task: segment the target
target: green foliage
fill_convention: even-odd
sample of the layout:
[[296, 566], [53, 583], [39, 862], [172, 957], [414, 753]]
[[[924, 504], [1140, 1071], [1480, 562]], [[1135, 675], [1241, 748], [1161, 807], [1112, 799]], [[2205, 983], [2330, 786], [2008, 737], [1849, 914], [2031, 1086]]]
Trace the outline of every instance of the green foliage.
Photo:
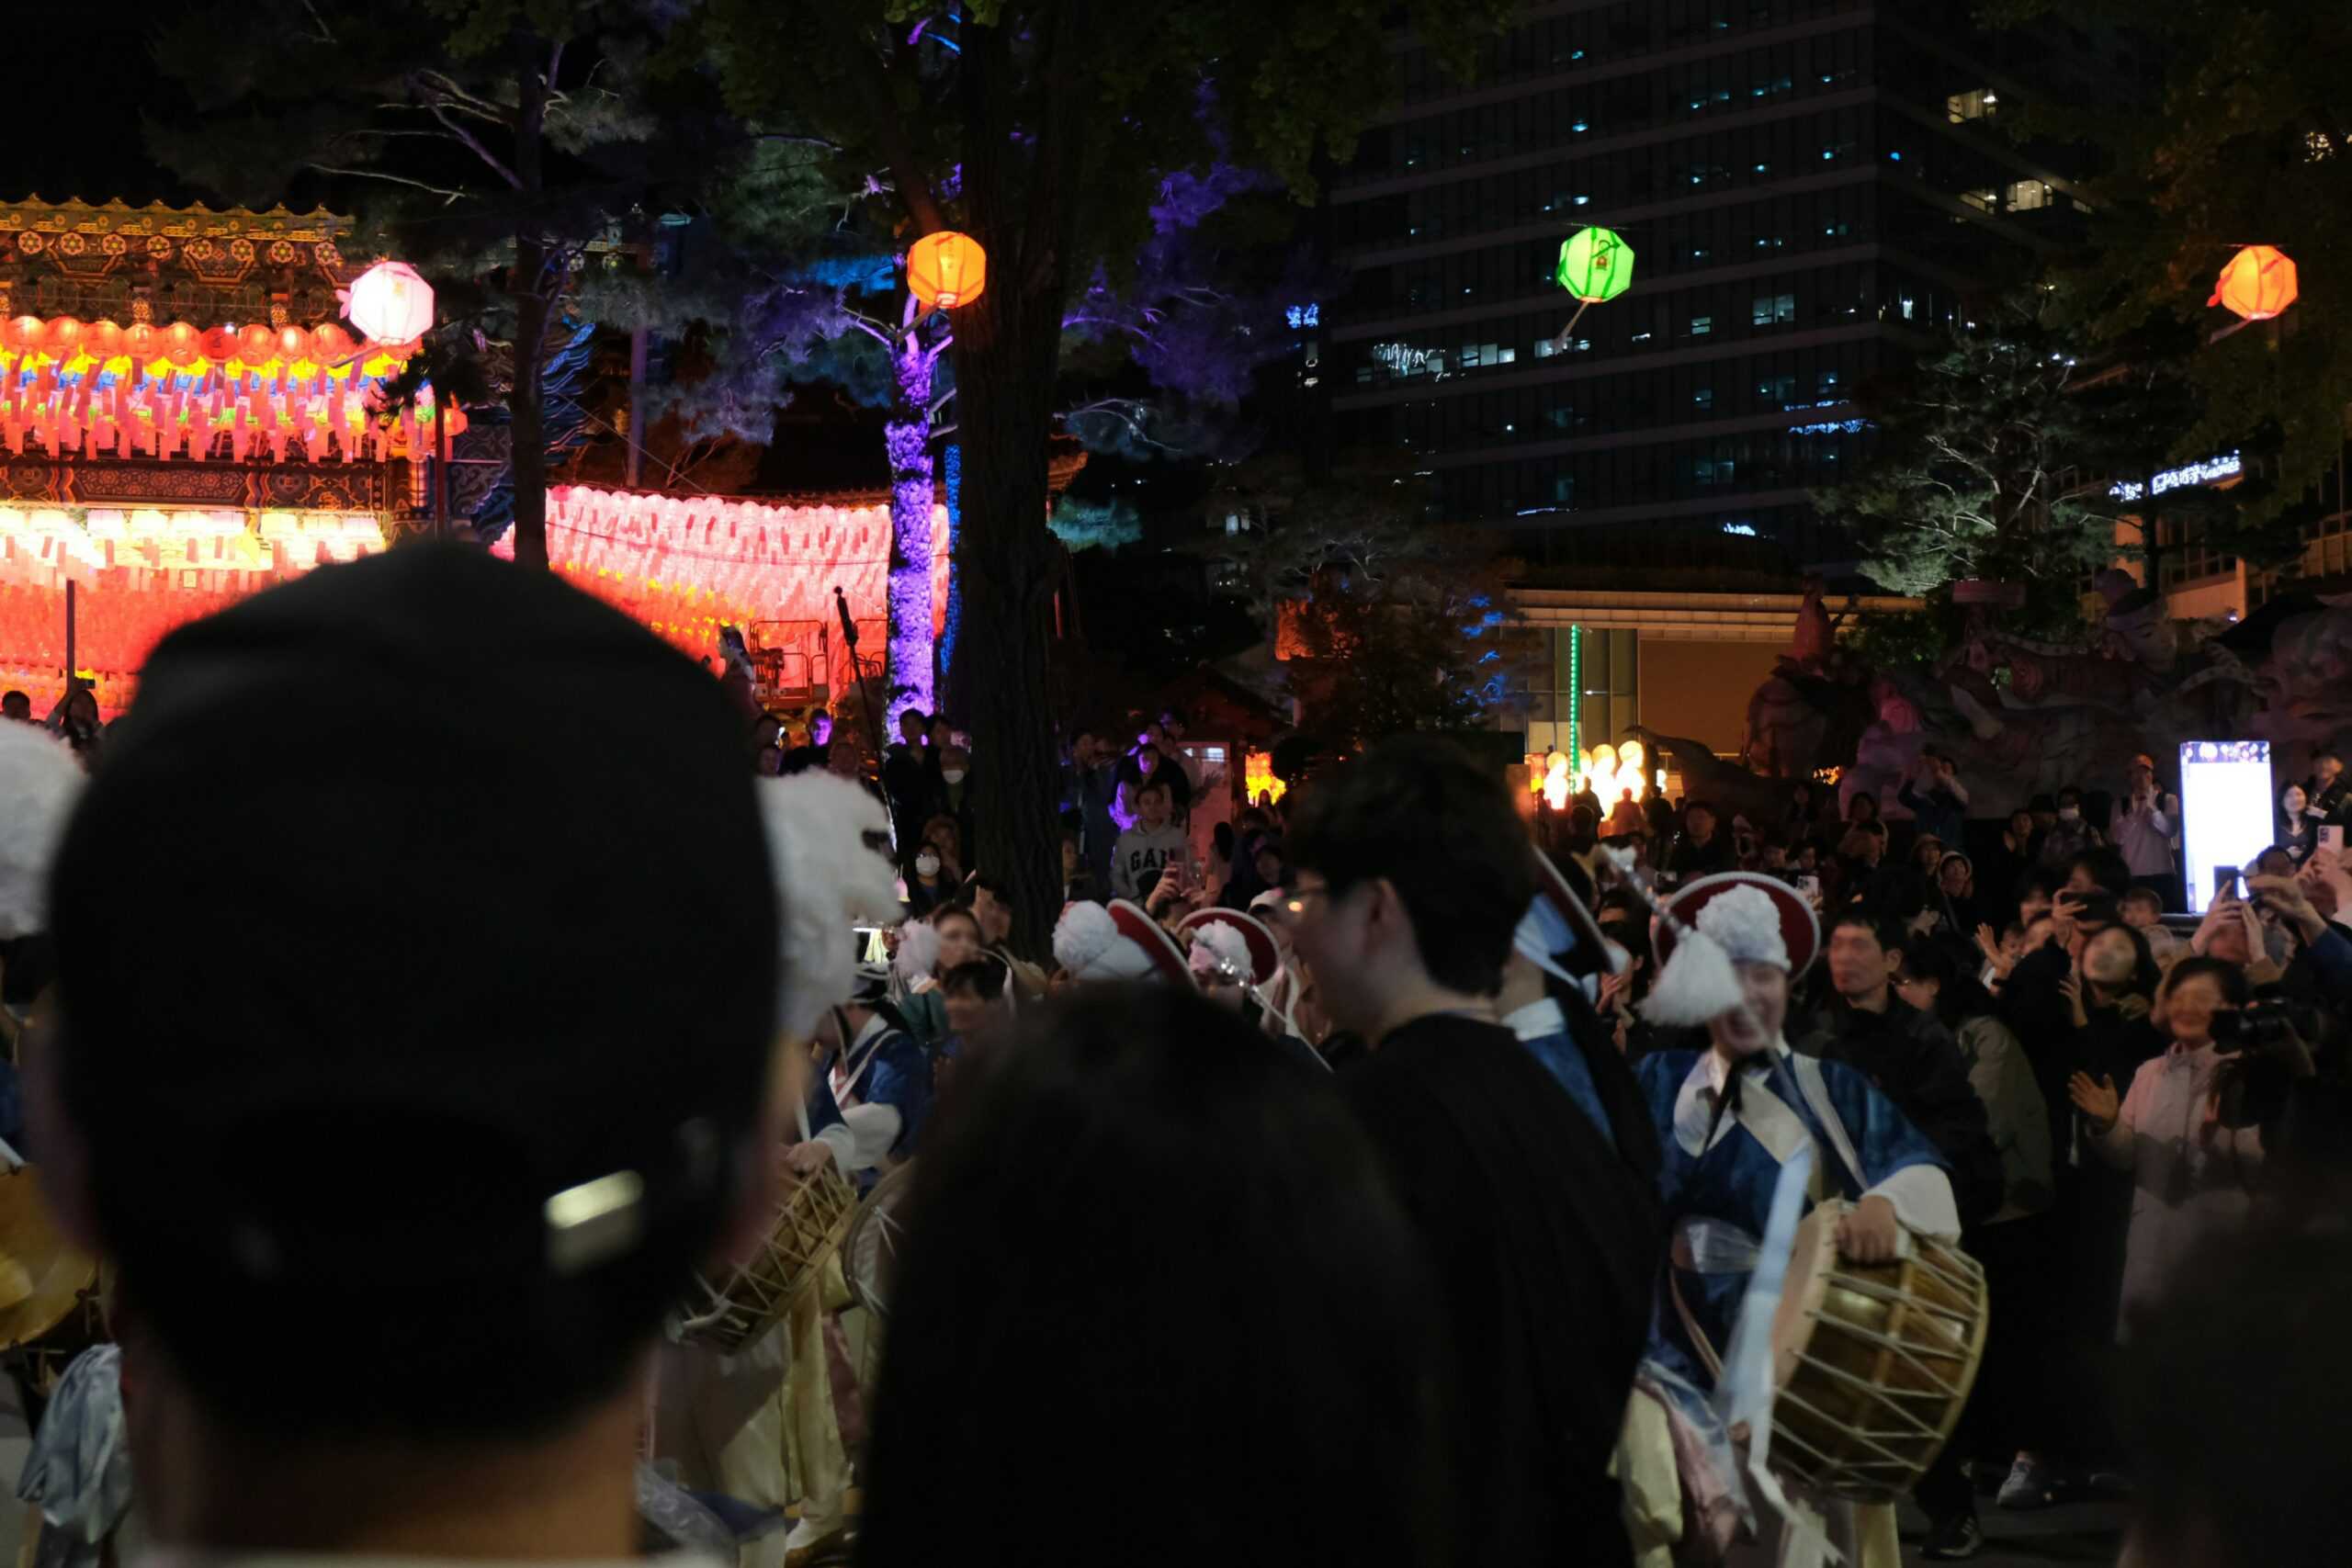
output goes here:
[[2207, 304], [2217, 273], [2243, 244], [2276, 245], [2299, 264], [2301, 299], [2278, 321], [2251, 325], [2197, 351], [2187, 372], [2203, 396], [2203, 416], [2180, 437], [2179, 457], [2259, 446], [2270, 451], [2276, 484], [2248, 502], [2249, 525], [2270, 521], [2294, 507], [2339, 457], [2352, 390], [2352, 276], [2342, 259], [2352, 253], [2352, 114], [2341, 62], [2352, 51], [2352, 10], [2332, 0], [2271, 0], [2258, 6], [2230, 0], [2002, 0], [1988, 8], [1994, 21], [2021, 22], [2051, 17], [2104, 37], [2125, 38], [2158, 68], [2160, 91], [2134, 103], [2035, 105], [2020, 129], [2086, 138], [2108, 154], [2109, 172], [2090, 183], [2098, 261], [2083, 290], [2086, 320], [2100, 337], [2124, 337], [2152, 320], [2189, 324], [2203, 337], [2238, 319]]
[[2007, 301], [1974, 330], [1955, 323], [1938, 350], [1920, 358], [1909, 385], [1879, 415], [1888, 441], [1883, 456], [1852, 482], [1815, 493], [1816, 506], [1860, 542], [1868, 576], [1891, 592], [1921, 595], [1964, 578], [2069, 585], [2116, 558], [2115, 525], [2125, 505], [2084, 478], [2138, 467], [2131, 459], [2138, 436], [2109, 392], [2086, 386], [2080, 343], [2045, 320], [2043, 299], [2038, 293]]
[[1923, 669], [1936, 663], [1953, 644], [1949, 604], [1916, 611], [1864, 615], [1843, 643], [1867, 669]]
[[1049, 520], [1050, 530], [1072, 552], [1094, 548], [1113, 549], [1139, 541], [1144, 534], [1139, 514], [1131, 502], [1117, 496], [1104, 501], [1083, 500], [1065, 492], [1059, 499]]

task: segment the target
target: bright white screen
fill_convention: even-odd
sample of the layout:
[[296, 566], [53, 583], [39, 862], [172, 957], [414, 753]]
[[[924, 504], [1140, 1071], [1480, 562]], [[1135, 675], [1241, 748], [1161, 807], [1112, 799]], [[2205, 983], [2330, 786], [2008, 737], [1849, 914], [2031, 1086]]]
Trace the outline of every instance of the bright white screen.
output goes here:
[[2179, 748], [2188, 903], [2190, 912], [2202, 913], [2211, 900], [2213, 868], [2220, 865], [2250, 867], [2262, 850], [2274, 843], [2274, 798], [2268, 742], [2256, 740], [2184, 741]]

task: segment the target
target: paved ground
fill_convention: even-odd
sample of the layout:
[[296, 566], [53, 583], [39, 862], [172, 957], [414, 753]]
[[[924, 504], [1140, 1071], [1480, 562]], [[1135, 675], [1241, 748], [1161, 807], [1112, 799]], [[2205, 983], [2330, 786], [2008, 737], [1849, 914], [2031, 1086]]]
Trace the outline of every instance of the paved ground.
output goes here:
[[[1987, 1551], [1971, 1561], [1984, 1568], [2044, 1568], [2050, 1564], [2094, 1564], [2111, 1568], [2120, 1549], [2125, 1509], [2123, 1504], [2112, 1502], [2071, 1503], [2030, 1512], [2007, 1512], [1981, 1498], [1979, 1514], [1988, 1540]], [[1925, 1531], [1925, 1518], [1906, 1509], [1902, 1529], [1905, 1563], [1923, 1563], [1917, 1551]]]

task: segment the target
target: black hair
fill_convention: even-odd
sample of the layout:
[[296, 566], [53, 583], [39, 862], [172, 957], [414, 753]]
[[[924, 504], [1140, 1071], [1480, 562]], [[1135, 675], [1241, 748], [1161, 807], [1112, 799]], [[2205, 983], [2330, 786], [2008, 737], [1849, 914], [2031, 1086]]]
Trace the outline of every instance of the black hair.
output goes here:
[[1947, 1029], [1956, 1030], [1962, 1021], [1994, 1011], [1993, 1000], [1977, 980], [1974, 945], [1960, 938], [1913, 937], [1902, 945], [1902, 972], [1905, 977], [1934, 981], [1938, 987], [1933, 1013]]
[[29, 694], [19, 689], [11, 689], [0, 694], [0, 703], [11, 700], [22, 701], [29, 706], [30, 701]]
[[1317, 780], [1294, 818], [1289, 844], [1291, 863], [1321, 873], [1335, 897], [1367, 881], [1385, 878], [1395, 887], [1411, 921], [1418, 951], [1430, 976], [1449, 989], [1484, 997], [1498, 993], [1517, 925], [1538, 886], [1533, 851], [1504, 784], [1453, 743], [1430, 737], [1403, 736], [1385, 740], [1337, 773]]
[[1237, 837], [1234, 826], [1231, 822], [1217, 822], [1212, 831], [1213, 844], [1217, 853], [1230, 861], [1237, 850]]
[[1846, 809], [1849, 821], [1854, 806], [1862, 802], [1868, 802], [1872, 809], [1873, 820], [1877, 819], [1878, 800], [1871, 791], [1859, 790], [1848, 798]]
[[1165, 795], [1170, 794], [1169, 785], [1163, 781], [1154, 777], [1143, 783], [1136, 792], [1138, 802], [1146, 795], [1156, 793]]
[[1066, 820], [1061, 823], [1060, 837], [1063, 842], [1074, 845], [1083, 845], [1082, 825]]
[[1001, 903], [1010, 904], [1012, 900], [1008, 886], [1001, 878], [989, 874], [975, 873], [967, 878], [965, 885], [967, 894], [973, 895], [984, 891]]
[[2078, 868], [2086, 871], [2096, 887], [2111, 894], [2131, 886], [2133, 879], [2127, 862], [2120, 852], [2110, 847], [2101, 847], [2085, 851], [2067, 863], [2068, 877]]
[[2241, 1009], [2248, 1003], [2251, 994], [2250, 985], [2243, 966], [2206, 954], [2193, 954], [2178, 960], [2164, 976], [2162, 985], [2168, 992], [2186, 981], [2202, 976], [2214, 978], [2225, 1001]]
[[979, 1554], [989, 1562], [1080, 1560], [1117, 1539], [1121, 1562], [1141, 1568], [1189, 1568], [1227, 1556], [1312, 1568], [1432, 1568], [1452, 1539], [1446, 1457], [1434, 1439], [1442, 1337], [1419, 1238], [1393, 1197], [1368, 1141], [1326, 1079], [1298, 1066], [1233, 1013], [1164, 987], [1100, 985], [1023, 1015], [1012, 1041], [970, 1058], [920, 1161], [892, 1292], [891, 1338], [875, 1396], [861, 1552], [862, 1568], [924, 1568], [973, 1558], [972, 1520], [999, 1515], [1053, 1519], [1054, 1544], [1039, 1554], [1013, 1542]]
[[985, 1001], [994, 1001], [1002, 995], [1008, 970], [1002, 960], [991, 956], [973, 960], [952, 967], [939, 977], [939, 987], [943, 994], [969, 993]]
[[2135, 1534], [2149, 1547], [2148, 1562], [2199, 1562], [2219, 1568], [2259, 1568], [2340, 1560], [2342, 1454], [2352, 1448], [2352, 1409], [2340, 1392], [2352, 1376], [2352, 1338], [2341, 1330], [2341, 1304], [2352, 1289], [2352, 1241], [2324, 1195], [2294, 1193], [2273, 1216], [2258, 1206], [2242, 1224], [2212, 1228], [2168, 1276], [2165, 1291], [2132, 1314], [2125, 1364], [2112, 1382], [2119, 1427], [2131, 1446]]
[[2084, 796], [2084, 791], [2077, 785], [2069, 784], [2061, 787], [2057, 792], [2057, 801], [2062, 807], [2070, 795], [2079, 805]]
[[1889, 838], [1889, 829], [1883, 818], [1873, 816], [1870, 820], [1850, 824], [1852, 829], [1870, 833], [1883, 840]]
[[942, 920], [953, 917], [959, 917], [974, 924], [976, 936], [982, 942], [986, 941], [985, 931], [980, 930], [977, 915], [968, 902], [959, 899], [937, 906], [928, 917], [929, 923], [936, 928]]
[[2038, 793], [2030, 797], [2026, 809], [2030, 814], [2048, 814], [2054, 813], [2056, 807], [2054, 796], [2047, 793]]
[[1904, 951], [1904, 935], [1900, 926], [1866, 905], [1853, 905], [1842, 910], [1831, 919], [1825, 933], [1825, 948], [1827, 936], [1841, 929], [1851, 928], [1863, 930], [1871, 933], [1886, 953], [1898, 953]]

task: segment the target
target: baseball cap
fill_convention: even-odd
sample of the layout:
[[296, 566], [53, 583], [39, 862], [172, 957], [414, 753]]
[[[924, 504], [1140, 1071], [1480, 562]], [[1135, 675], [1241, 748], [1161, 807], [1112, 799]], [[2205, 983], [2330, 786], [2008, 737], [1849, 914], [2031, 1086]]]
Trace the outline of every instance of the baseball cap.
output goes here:
[[[57, 1063], [62, 1102], [82, 1145], [88, 1204], [131, 1299], [196, 1391], [223, 1414], [284, 1432], [316, 1424], [431, 1435], [527, 1428], [611, 1392], [720, 1234], [766, 1088], [778, 999], [778, 908], [753, 782], [718, 682], [646, 629], [555, 579], [457, 547], [416, 546], [315, 573], [180, 629], [159, 645], [68, 829], [51, 884], [64, 1038]], [[253, 1378], [243, 1343], [259, 1332], [296, 1375]]]

